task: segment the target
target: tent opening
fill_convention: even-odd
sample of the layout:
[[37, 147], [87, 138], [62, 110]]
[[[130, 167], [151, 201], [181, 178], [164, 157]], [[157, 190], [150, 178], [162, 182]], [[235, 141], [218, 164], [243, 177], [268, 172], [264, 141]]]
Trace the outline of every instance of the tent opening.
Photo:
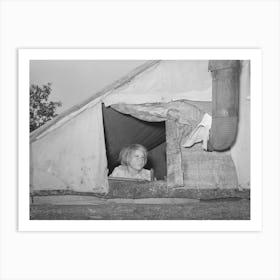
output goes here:
[[148, 160], [145, 169], [154, 169], [154, 175], [157, 180], [165, 180], [167, 175], [166, 158], [166, 138], [165, 123], [164, 121], [158, 122], [152, 122], [144, 121], [128, 115], [119, 112], [111, 107], [105, 107], [103, 103], [102, 108], [106, 148], [106, 152], [108, 164], [109, 174], [110, 175], [115, 167], [120, 164], [118, 160], [120, 151], [122, 148], [132, 144], [142, 144], [148, 151]]

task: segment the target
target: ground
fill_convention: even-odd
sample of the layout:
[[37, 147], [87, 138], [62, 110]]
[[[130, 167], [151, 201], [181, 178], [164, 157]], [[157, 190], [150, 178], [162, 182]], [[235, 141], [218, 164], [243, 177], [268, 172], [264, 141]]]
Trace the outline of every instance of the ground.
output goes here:
[[53, 196], [35, 197], [30, 207], [30, 219], [35, 220], [148, 220], [239, 220], [246, 220], [250, 219], [250, 200], [247, 198], [224, 198], [205, 200], [181, 198], [155, 198], [133, 199], [125, 199], [121, 198], [115, 199], [107, 199], [95, 197], [63, 195], [65, 196]]

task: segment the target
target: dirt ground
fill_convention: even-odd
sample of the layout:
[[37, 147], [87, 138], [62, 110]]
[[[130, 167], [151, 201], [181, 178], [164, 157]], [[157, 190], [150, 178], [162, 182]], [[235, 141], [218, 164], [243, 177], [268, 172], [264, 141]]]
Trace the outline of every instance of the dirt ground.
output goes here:
[[96, 198], [92, 199], [76, 197], [75, 199], [56, 198], [48, 201], [37, 197], [30, 207], [30, 219], [35, 220], [250, 220], [250, 199], [224, 199], [206, 200], [184, 199], [103, 199]]

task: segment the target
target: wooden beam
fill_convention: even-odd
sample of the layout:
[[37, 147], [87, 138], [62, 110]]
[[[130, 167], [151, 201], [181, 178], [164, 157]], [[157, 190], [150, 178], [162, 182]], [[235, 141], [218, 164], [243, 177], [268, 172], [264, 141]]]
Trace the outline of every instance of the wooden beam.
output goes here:
[[172, 120], [168, 119], [166, 122], [166, 142], [167, 170], [167, 186], [170, 187], [183, 186], [183, 178], [182, 163], [182, 159], [180, 143], [180, 135], [179, 128], [175, 120], [171, 119]]

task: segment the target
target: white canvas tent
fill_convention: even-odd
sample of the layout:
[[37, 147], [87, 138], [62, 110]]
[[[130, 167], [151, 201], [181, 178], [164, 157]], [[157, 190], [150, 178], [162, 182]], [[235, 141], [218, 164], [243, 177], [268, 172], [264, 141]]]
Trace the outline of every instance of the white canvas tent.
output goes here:
[[[133, 121], [139, 118], [152, 123], [159, 122], [164, 122], [170, 117], [192, 127], [200, 121], [205, 111], [211, 113], [212, 81], [211, 74], [208, 70], [208, 61], [150, 61], [137, 68], [126, 76], [94, 95], [83, 103], [72, 108], [61, 114], [55, 119], [36, 130], [30, 135], [30, 178], [31, 190], [70, 190], [82, 192], [108, 192], [108, 142], [105, 138], [104, 131], [104, 111], [109, 106], [119, 112], [134, 116]], [[250, 182], [250, 139], [249, 134], [250, 120], [248, 95], [250, 94], [249, 61], [241, 61], [240, 80], [240, 123], [236, 141], [229, 154], [233, 157], [240, 185], [245, 186]], [[137, 135], [133, 134], [134, 140], [141, 136], [143, 129], [139, 130], [134, 124]], [[151, 151], [162, 145], [162, 141], [155, 144], [152, 140]], [[149, 126], [146, 133], [150, 135], [153, 127]], [[114, 126], [121, 125], [120, 120], [115, 120]], [[160, 132], [150, 139], [160, 138]]]

